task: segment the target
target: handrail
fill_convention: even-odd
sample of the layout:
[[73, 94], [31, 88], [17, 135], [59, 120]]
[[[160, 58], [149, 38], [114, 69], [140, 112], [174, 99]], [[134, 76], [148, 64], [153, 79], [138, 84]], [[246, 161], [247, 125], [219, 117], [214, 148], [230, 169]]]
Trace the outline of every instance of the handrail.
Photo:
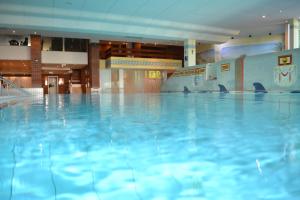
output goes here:
[[18, 86], [13, 82], [9, 80], [4, 78], [5, 77], [0, 76], [0, 96], [2, 96], [3, 89], [6, 89], [3, 87], [1, 87], [5, 84], [7, 88], [7, 89], [12, 88], [16, 90], [19, 94], [21, 96], [30, 96], [31, 94]]
[[145, 58], [157, 58], [176, 59], [182, 59], [183, 55], [182, 57], [181, 53], [175, 52], [171, 50], [167, 49], [142, 49], [124, 48], [112, 47], [108, 49], [104, 52], [105, 59], [106, 58], [108, 58], [112, 56], [118, 56], [125, 57], [129, 56]]

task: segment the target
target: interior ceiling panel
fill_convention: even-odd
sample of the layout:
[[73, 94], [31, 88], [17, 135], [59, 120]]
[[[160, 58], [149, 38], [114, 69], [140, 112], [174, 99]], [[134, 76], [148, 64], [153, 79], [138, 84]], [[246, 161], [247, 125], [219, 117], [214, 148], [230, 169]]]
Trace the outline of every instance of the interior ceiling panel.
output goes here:
[[[209, 38], [200, 36], [208, 32], [213, 36], [210, 40], [224, 40], [224, 35], [235, 35], [239, 33], [242, 35], [253, 34], [251, 35], [266, 34], [267, 32], [282, 33], [284, 23], [287, 19], [300, 17], [300, 0], [253, 0], [249, 1], [231, 0], [42, 0], [0, 0], [0, 27], [17, 27], [28, 29], [34, 27], [44, 31], [51, 30], [55, 31], [56, 29], [51, 22], [59, 24], [62, 23], [57, 30], [64, 26], [66, 32], [91, 33], [97, 35], [111, 34], [117, 36], [128, 36], [150, 38], [155, 27], [153, 39], [163, 39], [178, 40], [182, 40], [194, 36], [204, 40]], [[71, 27], [65, 26], [65, 24], [72, 24], [72, 26], [77, 23], [88, 24], [91, 22], [99, 22], [88, 27], [80, 26], [75, 30]], [[202, 26], [202, 30], [190, 30], [194, 26]], [[29, 18], [23, 18], [10, 19], [17, 15]], [[222, 30], [215, 32], [215, 27]], [[41, 27], [43, 20], [45, 21], [44, 26]], [[123, 32], [125, 26], [129, 27]], [[47, 23], [52, 25], [47, 28]], [[95, 26], [95, 30], [90, 29]], [[110, 27], [105, 31], [105, 27]], [[9, 22], [5, 23], [6, 18]], [[267, 17], [262, 18], [263, 15]], [[13, 23], [15, 19], [16, 24]]]
[[52, 2], [52, 6], [54, 6], [56, 8], [60, 8], [68, 10], [75, 10], [80, 11], [83, 7], [84, 9], [85, 1], [83, 1], [79, 0], [81, 1], [65, 0], [53, 0]]
[[[135, 15], [138, 11], [140, 9], [145, 6], [146, 0], [134, 1], [136, 2], [132, 3], [133, 1], [116, 0], [112, 0], [110, 4], [108, 5], [104, 11], [107, 14], [113, 14], [131, 16], [135, 16]], [[88, 3], [88, 7], [93, 7], [89, 1]], [[93, 9], [97, 11], [97, 8], [95, 8]], [[87, 10], [88, 12], [88, 9]]]
[[[111, 11], [115, 5], [117, 5], [119, 3], [124, 2], [124, 1], [112, 0], [105, 0], [107, 1], [101, 0], [79, 0], [85, 2], [84, 5], [83, 10], [87, 11], [96, 12], [106, 13]], [[124, 10], [126, 10], [125, 8]]]

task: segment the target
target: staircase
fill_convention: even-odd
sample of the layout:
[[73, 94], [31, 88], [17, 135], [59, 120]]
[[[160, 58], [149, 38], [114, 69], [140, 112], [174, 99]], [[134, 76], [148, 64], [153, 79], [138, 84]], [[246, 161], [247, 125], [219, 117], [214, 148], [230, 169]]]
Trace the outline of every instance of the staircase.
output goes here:
[[26, 97], [31, 96], [31, 94], [18, 86], [14, 83], [11, 81], [0, 76], [0, 103], [11, 99], [16, 99], [22, 97]]

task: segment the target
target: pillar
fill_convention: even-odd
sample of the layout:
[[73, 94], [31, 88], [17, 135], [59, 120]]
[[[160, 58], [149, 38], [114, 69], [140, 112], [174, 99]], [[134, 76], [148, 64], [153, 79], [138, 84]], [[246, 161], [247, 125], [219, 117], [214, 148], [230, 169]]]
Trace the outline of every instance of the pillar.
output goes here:
[[32, 86], [34, 88], [41, 88], [42, 86], [42, 75], [41, 56], [41, 36], [37, 35], [31, 35], [31, 68]]
[[218, 62], [222, 60], [221, 51], [221, 47], [223, 46], [219, 45], [214, 45], [215, 56], [214, 57], [214, 62]]
[[299, 31], [300, 29], [299, 24], [299, 20], [297, 19], [290, 19], [285, 25], [285, 50], [293, 49], [298, 48], [299, 48]]
[[136, 43], [138, 42], [134, 43], [134, 49], [141, 49], [142, 45], [141, 43]]
[[184, 42], [184, 67], [192, 66], [196, 65], [196, 40], [190, 39], [189, 39]]
[[99, 89], [100, 85], [99, 78], [100, 74], [99, 73], [99, 61], [100, 47], [99, 42], [97, 43], [94, 42], [89, 44], [88, 58], [89, 84], [90, 88], [97, 89]]
[[244, 91], [244, 61], [246, 56], [244, 55], [240, 56], [240, 57], [236, 59], [235, 64], [235, 90], [238, 91]]

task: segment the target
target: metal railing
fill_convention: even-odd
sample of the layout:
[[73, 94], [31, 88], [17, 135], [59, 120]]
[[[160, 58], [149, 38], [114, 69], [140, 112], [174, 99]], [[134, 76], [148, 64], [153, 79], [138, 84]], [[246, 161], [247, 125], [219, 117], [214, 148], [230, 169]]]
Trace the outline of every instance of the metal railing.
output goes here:
[[18, 86], [13, 82], [0, 76], [0, 98], [9, 98], [24, 97], [31, 96], [31, 94]]
[[183, 52], [179, 51], [172, 50], [163, 48], [159, 49], [160, 48], [154, 49], [137, 49], [122, 47], [119, 48], [115, 47], [111, 47], [104, 53], [105, 59], [106, 59], [113, 56], [120, 57], [128, 57], [147, 58], [152, 58], [171, 59], [176, 59], [180, 60], [183, 59]]

